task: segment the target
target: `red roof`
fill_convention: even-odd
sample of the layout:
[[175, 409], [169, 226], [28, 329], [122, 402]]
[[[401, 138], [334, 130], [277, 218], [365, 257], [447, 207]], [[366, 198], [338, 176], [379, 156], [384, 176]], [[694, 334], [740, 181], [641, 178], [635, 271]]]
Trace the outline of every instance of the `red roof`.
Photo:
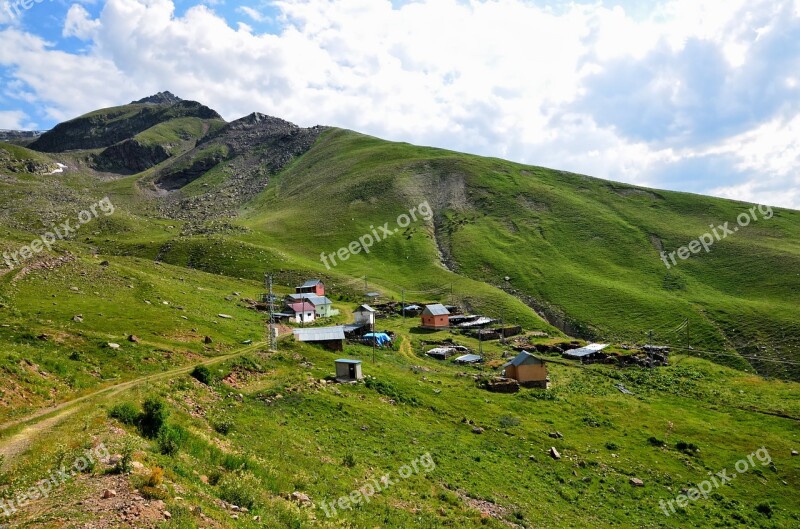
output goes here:
[[315, 308], [314, 305], [308, 302], [298, 302], [294, 303], [286, 304], [290, 308], [296, 313], [303, 312], [315, 312]]

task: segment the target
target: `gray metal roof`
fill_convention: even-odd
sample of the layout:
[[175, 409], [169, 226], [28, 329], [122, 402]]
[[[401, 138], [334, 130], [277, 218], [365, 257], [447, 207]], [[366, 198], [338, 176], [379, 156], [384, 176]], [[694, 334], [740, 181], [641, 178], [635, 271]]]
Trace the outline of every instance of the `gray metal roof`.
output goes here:
[[428, 315], [432, 315], [436, 316], [441, 315], [448, 315], [451, 313], [441, 304], [433, 304], [431, 305], [427, 305], [424, 310], [422, 314]]
[[302, 342], [312, 342], [336, 340], [343, 340], [345, 339], [343, 326], [336, 326], [334, 327], [324, 327], [316, 328], [296, 329], [293, 331], [296, 338], [297, 339]]
[[608, 347], [608, 344], [590, 344], [582, 348], [580, 348], [569, 350], [564, 352], [564, 355], [578, 358], [583, 357], [599, 352]]
[[455, 362], [462, 363], [473, 363], [482, 361], [484, 359], [480, 355], [474, 354], [467, 354], [459, 357], [455, 359]]
[[513, 359], [502, 366], [502, 367], [526, 365], [538, 365], [544, 363], [542, 360], [529, 353], [526, 351], [522, 351]]
[[362, 305], [358, 307], [355, 311], [356, 312], [375, 312], [375, 310], [368, 305], [366, 304], [362, 304]]
[[313, 287], [321, 283], [322, 283], [322, 281], [318, 279], [312, 279], [304, 282], [300, 287], [301, 288], [306, 288]]
[[315, 294], [306, 293], [304, 294], [290, 294], [286, 296], [296, 301], [304, 300], [311, 303], [315, 306], [328, 305], [332, 304], [331, 300], [325, 296], [319, 296]]
[[334, 361], [336, 362], [334, 363], [353, 364], [360, 364], [363, 362], [359, 360], [345, 359], [338, 359]]

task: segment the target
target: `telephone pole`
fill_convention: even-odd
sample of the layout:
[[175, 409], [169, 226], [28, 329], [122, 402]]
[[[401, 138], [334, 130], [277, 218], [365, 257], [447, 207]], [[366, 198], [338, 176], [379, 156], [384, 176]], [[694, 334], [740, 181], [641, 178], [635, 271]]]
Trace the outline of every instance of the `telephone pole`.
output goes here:
[[690, 348], [691, 350], [690, 343], [690, 338], [689, 323], [689, 319], [687, 316], [686, 323], [686, 341], [687, 355]]
[[405, 289], [402, 289], [402, 316], [404, 320], [405, 318]]
[[268, 337], [269, 351], [273, 352], [277, 352], [277, 329], [274, 322], [274, 307], [273, 284], [273, 276], [265, 274], [267, 285], [268, 295], [267, 299], [269, 308], [268, 333]]

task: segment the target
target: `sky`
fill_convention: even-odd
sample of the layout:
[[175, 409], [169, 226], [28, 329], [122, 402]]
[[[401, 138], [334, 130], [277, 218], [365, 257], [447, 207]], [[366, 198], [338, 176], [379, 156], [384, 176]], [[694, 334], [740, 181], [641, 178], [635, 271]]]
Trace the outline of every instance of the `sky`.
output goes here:
[[0, 0], [0, 129], [49, 129], [55, 124], [98, 108], [120, 105], [165, 90], [212, 107], [230, 121], [258, 110], [309, 127], [317, 124], [343, 127], [387, 139], [503, 158], [635, 184], [800, 209], [800, 0], [535, 1], [531, 0], [266, 0], [234, 3], [227, 0]]

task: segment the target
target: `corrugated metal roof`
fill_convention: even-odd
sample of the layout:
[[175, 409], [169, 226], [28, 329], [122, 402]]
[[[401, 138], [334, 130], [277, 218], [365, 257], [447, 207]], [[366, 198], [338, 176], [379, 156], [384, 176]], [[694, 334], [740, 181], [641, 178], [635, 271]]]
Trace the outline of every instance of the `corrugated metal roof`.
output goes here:
[[304, 282], [300, 287], [301, 288], [308, 288], [313, 287], [321, 283], [322, 283], [322, 281], [318, 279], [312, 279]]
[[314, 294], [307, 293], [303, 294], [290, 294], [286, 297], [296, 301], [304, 300], [311, 303], [316, 306], [327, 305], [332, 304], [331, 300], [325, 296], [319, 296]]
[[584, 347], [565, 351], [563, 355], [575, 357], [577, 358], [587, 356], [591, 354], [599, 352], [608, 347], [608, 344], [590, 344]]
[[336, 340], [343, 340], [345, 339], [343, 326], [337, 326], [333, 327], [310, 328], [302, 329], [296, 329], [293, 331], [296, 338], [302, 342], [312, 342]]
[[422, 314], [428, 315], [432, 315], [436, 316], [443, 315], [448, 315], [451, 313], [441, 304], [433, 304], [431, 305], [427, 305], [424, 310]]
[[287, 304], [287, 308], [292, 309], [295, 313], [300, 312], [315, 312], [315, 308], [314, 305], [307, 302], [303, 303], [298, 302], [294, 303]]
[[480, 355], [474, 354], [467, 354], [459, 357], [455, 359], [455, 362], [462, 363], [473, 363], [482, 361], [484, 359]]
[[375, 312], [375, 309], [371, 308], [370, 306], [366, 304], [362, 304], [362, 305], [358, 307], [355, 311], [356, 312]]
[[502, 366], [503, 367], [514, 366], [518, 366], [528, 364], [537, 364], [544, 363], [542, 360], [529, 353], [526, 351], [522, 351], [513, 359]]

